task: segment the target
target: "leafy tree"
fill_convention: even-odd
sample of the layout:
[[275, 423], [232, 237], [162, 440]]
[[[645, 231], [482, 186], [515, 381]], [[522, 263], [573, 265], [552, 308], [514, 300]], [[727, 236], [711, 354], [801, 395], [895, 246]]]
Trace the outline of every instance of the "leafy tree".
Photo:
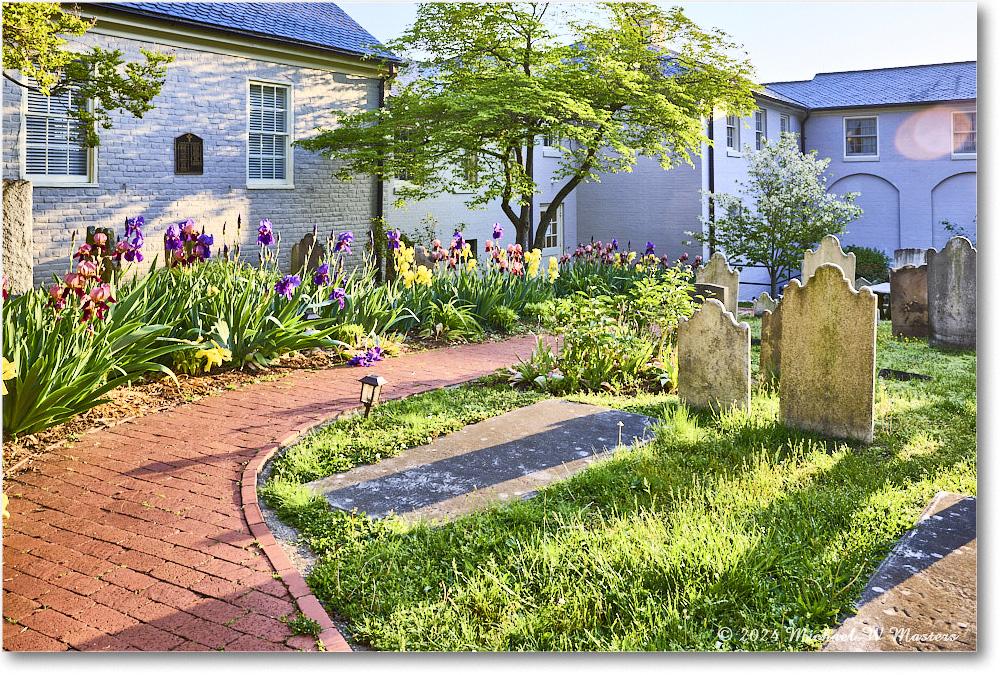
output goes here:
[[[665, 11], [655, 5], [640, 3], [563, 4], [531, 3], [424, 3], [419, 6], [416, 20], [399, 39], [386, 45], [392, 50], [411, 57], [403, 84], [394, 86], [385, 109], [336, 114], [338, 125], [298, 144], [343, 161], [335, 176], [346, 180], [359, 173], [381, 177], [405, 175], [408, 182], [397, 189], [402, 199], [420, 199], [441, 193], [474, 192], [466, 204], [474, 209], [496, 199], [516, 231], [519, 244], [541, 248], [548, 225], [561, 203], [582, 181], [599, 180], [600, 173], [630, 171], [638, 156], [655, 157], [664, 169], [692, 159], [706, 140], [702, 121], [718, 108], [733, 113], [747, 113], [752, 105], [749, 63], [728, 56], [731, 45], [720, 31], [702, 31], [677, 8]], [[555, 140], [564, 152], [553, 178], [562, 184], [537, 223], [532, 220], [532, 197], [539, 192], [532, 149], [544, 136]]]
[[702, 192], [716, 204], [716, 218], [709, 223], [711, 230], [688, 234], [703, 242], [711, 242], [725, 251], [730, 260], [740, 264], [756, 264], [764, 267], [770, 276], [771, 296], [776, 296], [778, 282], [800, 267], [805, 251], [813, 247], [827, 234], [842, 234], [846, 225], [863, 214], [863, 210], [853, 202], [860, 193], [849, 193], [839, 196], [827, 192], [825, 171], [831, 159], [818, 159], [816, 151], [804, 154], [799, 151], [796, 134], [784, 133], [777, 143], [767, 143], [761, 151], [746, 150], [748, 181], [737, 181], [740, 194]]
[[[100, 145], [94, 122], [99, 122], [104, 129], [112, 127], [109, 110], [127, 111], [138, 118], [153, 108], [152, 99], [159, 94], [166, 77], [166, 64], [173, 60], [173, 56], [141, 49], [145, 62], [124, 62], [121, 50], [105, 50], [95, 46], [85, 53], [62, 48], [69, 42], [62, 36], [82, 36], [95, 22], [84, 20], [77, 13], [64, 13], [58, 3], [4, 3], [2, 20], [4, 76], [19, 87], [35, 90], [46, 96], [72, 88], [80, 99], [94, 101], [91, 111], [82, 106], [71, 109], [71, 114], [81, 121], [81, 142], [88, 147]], [[7, 74], [6, 70], [16, 70], [29, 79], [30, 83], [21, 82]]]

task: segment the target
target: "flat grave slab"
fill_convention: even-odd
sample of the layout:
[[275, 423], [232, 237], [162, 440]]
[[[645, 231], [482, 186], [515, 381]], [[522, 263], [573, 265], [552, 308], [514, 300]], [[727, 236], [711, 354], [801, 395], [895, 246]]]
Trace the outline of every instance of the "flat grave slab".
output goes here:
[[530, 497], [539, 487], [564, 478], [613, 453], [620, 443], [623, 447], [641, 445], [653, 438], [654, 418], [601, 407], [551, 399], [479, 422], [375, 464], [361, 466], [306, 484], [337, 509], [362, 512], [373, 518], [383, 518], [392, 513], [408, 521], [448, 520], [485, 508], [492, 503]]

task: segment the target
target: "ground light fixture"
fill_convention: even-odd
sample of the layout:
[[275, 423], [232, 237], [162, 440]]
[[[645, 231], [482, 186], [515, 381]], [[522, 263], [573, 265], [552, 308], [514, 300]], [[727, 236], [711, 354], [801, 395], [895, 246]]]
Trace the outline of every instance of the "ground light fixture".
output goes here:
[[369, 416], [372, 407], [378, 404], [382, 387], [387, 383], [386, 379], [377, 375], [372, 374], [364, 377], [359, 380], [362, 386], [360, 397], [360, 402], [365, 405], [365, 419]]

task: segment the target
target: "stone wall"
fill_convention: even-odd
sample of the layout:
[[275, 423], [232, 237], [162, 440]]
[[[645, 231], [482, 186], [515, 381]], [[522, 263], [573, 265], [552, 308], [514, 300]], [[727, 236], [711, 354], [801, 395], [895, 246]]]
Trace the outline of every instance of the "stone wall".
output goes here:
[[[248, 189], [247, 184], [247, 117], [249, 80], [292, 85], [294, 139], [311, 136], [316, 126], [333, 126], [332, 110], [372, 109], [378, 105], [378, 80], [315, 68], [280, 64], [202, 50], [89, 33], [78, 40], [77, 48], [96, 44], [106, 49], [122, 49], [127, 59], [141, 59], [140, 47], [174, 54], [162, 92], [155, 100], [156, 108], [137, 120], [126, 114], [112, 113], [113, 130], [100, 130], [96, 182], [86, 185], [34, 188], [34, 278], [36, 283], [65, 268], [72, 233], [92, 225], [122, 229], [126, 218], [143, 215], [146, 221], [146, 260], [162, 252], [162, 236], [167, 225], [191, 218], [215, 237], [218, 248], [235, 243], [237, 216], [242, 216], [243, 257], [256, 263], [256, 228], [262, 218], [269, 218], [282, 237], [280, 263], [288, 268], [292, 244], [317, 226], [323, 239], [332, 231], [353, 230], [359, 243], [366, 243], [370, 219], [375, 215], [375, 181], [366, 177], [343, 183], [330, 177], [337, 166], [333, 160], [296, 148], [292, 151], [294, 189]], [[3, 178], [20, 178], [20, 120], [21, 88], [5, 80], [3, 84]], [[173, 138], [190, 131], [204, 140], [204, 175], [174, 175]], [[362, 246], [355, 246], [349, 264], [359, 264]], [[222, 236], [222, 223], [227, 223], [225, 241]]]

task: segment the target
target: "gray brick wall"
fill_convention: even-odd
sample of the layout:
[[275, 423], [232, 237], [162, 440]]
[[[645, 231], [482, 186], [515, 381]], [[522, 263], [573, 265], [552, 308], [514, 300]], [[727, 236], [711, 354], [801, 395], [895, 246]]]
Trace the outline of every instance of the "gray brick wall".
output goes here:
[[[295, 139], [310, 136], [316, 126], [333, 125], [332, 110], [372, 109], [378, 105], [378, 80], [201, 51], [87, 33], [82, 42], [124, 51], [128, 59], [140, 59], [139, 47], [173, 53], [177, 59], [168, 66], [168, 77], [154, 109], [141, 120], [126, 114], [113, 114], [114, 129], [100, 130], [101, 144], [97, 151], [97, 187], [34, 187], [34, 275], [36, 284], [66, 271], [73, 230], [83, 232], [88, 225], [113, 226], [120, 232], [126, 218], [142, 215], [146, 222], [146, 256], [162, 255], [162, 234], [168, 225], [191, 218], [213, 235], [221, 251], [223, 222], [227, 224], [225, 243], [235, 244], [237, 216], [243, 216], [243, 258], [257, 262], [256, 229], [261, 219], [270, 218], [282, 236], [280, 263], [288, 267], [292, 244], [318, 225], [321, 237], [351, 229], [360, 243], [366, 241], [370, 218], [375, 215], [375, 183], [367, 176], [343, 183], [330, 177], [337, 165], [331, 160], [300, 149], [293, 150], [294, 189], [247, 189], [246, 177], [247, 80], [292, 84]], [[20, 177], [19, 150], [21, 89], [5, 80], [3, 84], [3, 178]], [[204, 139], [204, 175], [197, 176], [173, 175], [173, 138], [190, 131]], [[360, 264], [362, 246], [356, 246], [348, 265]]]

